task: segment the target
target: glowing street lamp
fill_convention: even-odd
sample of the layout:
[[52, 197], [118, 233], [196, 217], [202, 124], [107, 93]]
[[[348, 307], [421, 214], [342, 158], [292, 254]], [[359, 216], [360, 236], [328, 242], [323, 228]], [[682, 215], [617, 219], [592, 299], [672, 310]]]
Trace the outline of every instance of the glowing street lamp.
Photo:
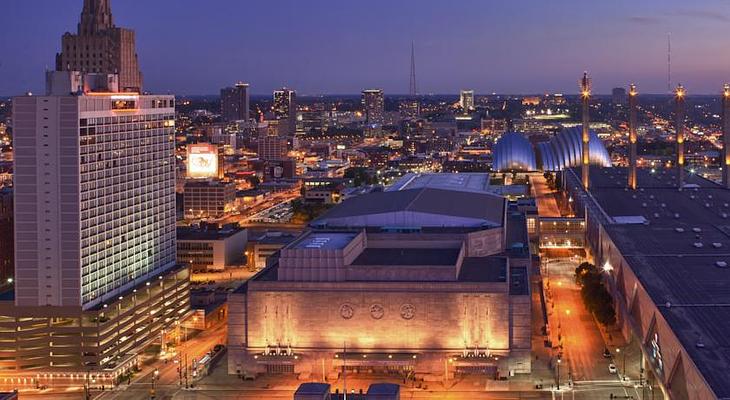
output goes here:
[[613, 270], [613, 266], [611, 265], [609, 261], [606, 261], [603, 266], [603, 271], [607, 273], [611, 272]]

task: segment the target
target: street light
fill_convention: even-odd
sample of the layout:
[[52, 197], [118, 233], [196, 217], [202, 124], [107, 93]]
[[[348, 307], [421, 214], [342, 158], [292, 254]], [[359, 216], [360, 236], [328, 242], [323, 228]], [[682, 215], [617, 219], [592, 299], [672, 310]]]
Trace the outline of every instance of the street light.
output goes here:
[[[624, 350], [622, 357], [622, 368], [620, 372], [625, 376], [620, 380], [625, 380], [626, 374], [625, 366], [626, 358], [626, 353]], [[616, 351], [617, 354], [622, 353], [620, 348], [617, 348]]]
[[558, 358], [557, 361], [557, 389], [559, 392], [560, 388], [560, 365], [562, 361], [561, 358]]
[[149, 398], [154, 399], [156, 398], [155, 388], [156, 386], [156, 382], [159, 376], [159, 370], [157, 367], [154, 371], [152, 379], [152, 388], [150, 392], [151, 397]]

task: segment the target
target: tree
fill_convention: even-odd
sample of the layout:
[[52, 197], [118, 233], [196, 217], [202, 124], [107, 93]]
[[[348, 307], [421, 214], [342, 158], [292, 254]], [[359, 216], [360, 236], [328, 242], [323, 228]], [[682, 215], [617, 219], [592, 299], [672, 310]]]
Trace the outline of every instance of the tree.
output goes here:
[[362, 167], [351, 167], [346, 170], [344, 174], [344, 178], [353, 180], [353, 186], [357, 187], [365, 185], [376, 184], [378, 179], [369, 174], [366, 168]]
[[601, 271], [595, 265], [585, 262], [579, 265], [575, 270], [575, 275], [576, 283], [581, 286], [581, 296], [588, 311], [595, 315], [598, 322], [605, 326], [612, 325], [616, 322], [615, 310], [612, 297], [605, 285], [602, 278]]

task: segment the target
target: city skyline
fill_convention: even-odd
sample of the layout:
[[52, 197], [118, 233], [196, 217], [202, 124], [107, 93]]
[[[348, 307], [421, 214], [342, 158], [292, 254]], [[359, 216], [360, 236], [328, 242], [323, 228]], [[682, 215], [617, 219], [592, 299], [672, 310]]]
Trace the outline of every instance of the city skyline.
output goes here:
[[[730, 56], [722, 53], [722, 40], [708, 40], [727, 36], [730, 4], [717, 0], [709, 0], [687, 4], [677, 1], [649, 1], [636, 4], [626, 1], [589, 5], [570, 0], [536, 5], [526, 1], [506, 3], [465, 2], [459, 13], [439, 2], [425, 3], [374, 4], [367, 8], [325, 1], [303, 6], [291, 1], [279, 7], [265, 4], [242, 5], [228, 0], [206, 10], [202, 20], [193, 0], [176, 1], [160, 0], [140, 11], [136, 1], [113, 3], [116, 26], [133, 26], [137, 32], [141, 70], [145, 73], [146, 91], [184, 95], [209, 95], [240, 80], [250, 83], [252, 95], [267, 94], [284, 85], [303, 95], [328, 94], [356, 94], [366, 88], [383, 88], [386, 94], [407, 94], [409, 90], [411, 42], [414, 42], [420, 94], [458, 93], [459, 89], [474, 89], [476, 93], [521, 94], [551, 92], [577, 93], [575, 75], [588, 69], [596, 82], [595, 93], [608, 93], [612, 87], [635, 82], [642, 93], [667, 93], [667, 32], [672, 32], [672, 84], [683, 83], [690, 94], [715, 94], [721, 92], [721, 83], [730, 79]], [[0, 44], [0, 53], [15, 55], [0, 61], [0, 73], [9, 78], [0, 83], [0, 95], [14, 95], [29, 91], [41, 92], [44, 83], [38, 77], [42, 67], [53, 68], [53, 54], [61, 50], [58, 35], [75, 31], [81, 2], [22, 1], [12, 0], [0, 20], [7, 37], [18, 38]], [[30, 32], [28, 21], [43, 22]], [[169, 59], [177, 62], [170, 68]]]

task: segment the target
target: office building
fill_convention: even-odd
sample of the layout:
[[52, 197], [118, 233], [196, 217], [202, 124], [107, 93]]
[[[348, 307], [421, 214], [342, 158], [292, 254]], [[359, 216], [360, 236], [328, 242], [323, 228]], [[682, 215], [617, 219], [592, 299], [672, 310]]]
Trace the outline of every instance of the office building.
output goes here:
[[[297, 111], [296, 92], [287, 88], [283, 88], [273, 92], [273, 112], [276, 119], [280, 121], [280, 128], [279, 134], [282, 136], [292, 136], [296, 133]], [[284, 129], [280, 129], [283, 125]]]
[[250, 268], [254, 268], [258, 270], [263, 269], [266, 265], [268, 259], [282, 248], [295, 240], [298, 236], [285, 232], [268, 232], [252, 235], [249, 239], [246, 252], [247, 258], [247, 264]]
[[498, 138], [508, 130], [507, 119], [502, 119], [489, 118], [485, 119], [481, 119], [481, 134], [494, 138]]
[[68, 32], [63, 35], [61, 52], [56, 55], [56, 71], [78, 71], [86, 73], [119, 74], [119, 88], [123, 91], [140, 92], [142, 87], [142, 76], [139, 68], [135, 40], [135, 32], [129, 29], [116, 27], [114, 24], [109, 0], [85, 0], [77, 33], [73, 34]]
[[628, 100], [626, 89], [622, 87], [618, 87], [620, 88], [613, 88], [612, 91], [612, 103], [615, 105], [623, 105], [627, 104]]
[[366, 194], [347, 199], [310, 224], [311, 229], [269, 259], [268, 266], [229, 296], [229, 374], [247, 374], [267, 372], [321, 373], [341, 371], [345, 363], [350, 370], [381, 372], [410, 371], [418, 378], [429, 376], [438, 379], [458, 373], [477, 373], [494, 379], [531, 371], [531, 311], [529, 271], [531, 261], [524, 215], [508, 204], [504, 198], [487, 192], [488, 174], [443, 174], [436, 178], [429, 175], [413, 186], [404, 181], [400, 190]]
[[234, 182], [226, 182], [215, 180], [189, 180], [185, 182], [183, 198], [184, 208], [184, 214], [186, 219], [199, 219], [220, 218], [235, 210], [236, 194], [236, 186]]
[[165, 334], [175, 322], [184, 319], [189, 311], [188, 270], [176, 264], [175, 221], [174, 121], [175, 105], [173, 96], [142, 95], [119, 91], [116, 76], [68, 72], [48, 72], [48, 95], [13, 98], [15, 149], [14, 213], [15, 247], [15, 267], [14, 290], [0, 299], [0, 369], [10, 376], [28, 378], [22, 382], [41, 384], [66, 380], [92, 378], [108, 384], [137, 364], [137, 354], [154, 341], [165, 342]]
[[221, 115], [224, 121], [249, 121], [249, 84], [240, 82], [233, 86], [221, 89]]
[[474, 90], [461, 90], [460, 95], [460, 106], [464, 112], [473, 111], [474, 109]]
[[199, 226], [177, 227], [177, 255], [178, 263], [187, 265], [194, 271], [223, 270], [228, 267], [242, 266], [245, 264], [244, 253], [247, 242], [247, 230], [234, 225], [227, 225], [220, 227], [213, 224], [203, 224]]
[[286, 159], [288, 151], [288, 143], [286, 138], [275, 136], [265, 136], [258, 139], [258, 155], [261, 160], [268, 161], [276, 161]]
[[384, 94], [382, 89], [370, 89], [362, 91], [362, 104], [366, 125], [379, 126], [383, 124], [385, 115], [384, 102]]

